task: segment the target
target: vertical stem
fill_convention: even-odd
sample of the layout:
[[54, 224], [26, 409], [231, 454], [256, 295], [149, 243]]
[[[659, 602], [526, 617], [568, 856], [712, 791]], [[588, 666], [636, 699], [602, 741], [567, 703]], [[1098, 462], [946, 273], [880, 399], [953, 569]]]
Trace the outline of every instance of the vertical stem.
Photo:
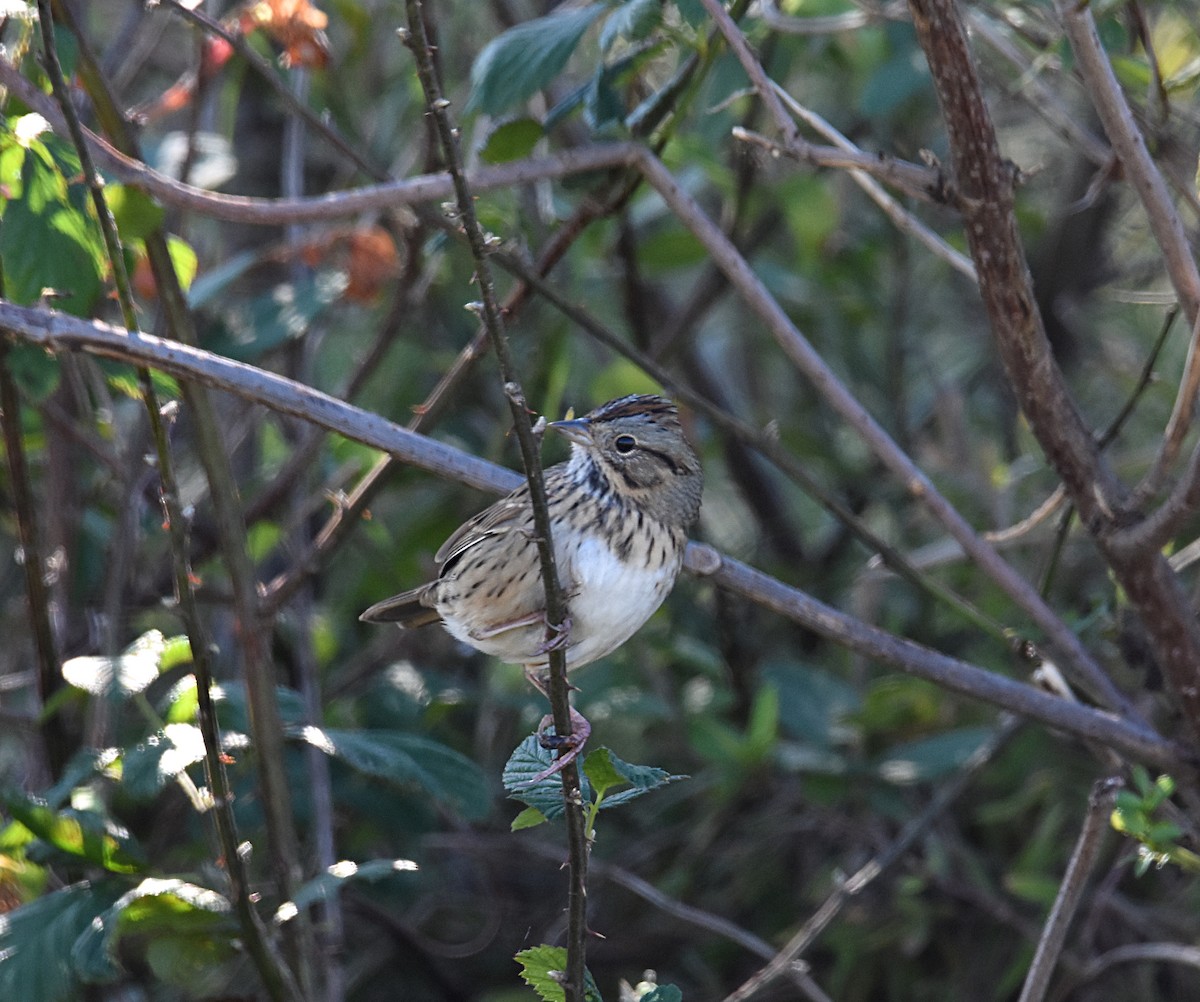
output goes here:
[[[57, 647], [50, 618], [49, 597], [44, 577], [45, 569], [34, 501], [21, 431], [20, 402], [17, 387], [5, 360], [8, 349], [7, 344], [0, 344], [0, 417], [23, 558], [22, 562], [37, 660], [38, 696], [42, 707], [61, 685]], [[41, 730], [50, 775], [57, 779], [70, 754], [61, 722], [56, 714], [44, 719]]]
[[[232, 800], [221, 756], [220, 737], [210, 691], [212, 681], [208, 644], [194, 595], [188, 550], [187, 523], [178, 494], [166, 428], [148, 370], [139, 368], [140, 386], [155, 443], [164, 504], [171, 541], [176, 591], [192, 648], [207, 772], [214, 800], [216, 826], [243, 935], [270, 998], [278, 1002], [298, 996], [289, 973], [273, 953], [253, 903], [232, 812]], [[57, 56], [51, 0], [38, 0], [38, 10], [47, 70], [58, 103], [66, 120], [101, 228], [125, 326], [132, 335], [140, 331], [116, 225], [103, 194], [103, 184], [95, 168]], [[163, 262], [174, 279], [164, 239], [159, 235], [160, 266]], [[254, 629], [243, 623], [248, 642], [260, 642]], [[168, 284], [159, 279], [161, 291]], [[59, 0], [64, 16], [70, 16]], [[196, 422], [203, 433], [205, 423]], [[214, 498], [219, 494], [214, 483]]]
[[[542, 469], [523, 391], [512, 363], [488, 257], [488, 248], [462, 169], [459, 134], [448, 113], [450, 104], [442, 94], [425, 25], [423, 0], [406, 0], [408, 31], [403, 35], [414, 55], [420, 80], [455, 190], [460, 222], [470, 245], [481, 295], [480, 314], [495, 352], [513, 420], [529, 487], [545, 593], [547, 622], [550, 631], [567, 621], [567, 609], [559, 584]], [[564, 989], [567, 1002], [584, 1002], [587, 843], [578, 769], [574, 761], [561, 770], [568, 837], [569, 867], [567, 955]], [[564, 652], [560, 647], [549, 650], [549, 696], [557, 735], [572, 734]]]
[[[194, 423], [198, 451], [210, 489], [218, 537], [232, 586], [234, 611], [237, 618], [251, 729], [256, 753], [266, 830], [266, 850], [280, 900], [291, 900], [299, 874], [299, 849], [293, 825], [289, 788], [284, 768], [284, 735], [275, 692], [275, 674], [259, 607], [257, 581], [249, 556], [239, 494], [211, 396], [203, 386], [185, 381], [180, 387], [184, 403]], [[78, 45], [78, 74], [86, 86], [98, 120], [123, 154], [142, 160], [138, 144], [113, 97], [86, 40], [76, 26], [65, 0], [39, 0], [39, 8], [53, 6], [74, 34]], [[160, 229], [145, 236], [146, 248], [165, 323], [172, 338], [190, 346], [198, 343], [193, 321], [171, 259], [165, 233]], [[287, 935], [300, 943], [291, 951], [303, 983], [307, 986], [311, 951], [303, 947], [307, 924], [302, 916], [288, 925]], [[125, 298], [122, 308], [128, 330], [138, 330], [132, 311], [132, 298]], [[86, 153], [77, 122], [71, 128], [82, 157]], [[123, 265], [113, 262], [120, 291]], [[73, 109], [63, 108], [70, 124]]]

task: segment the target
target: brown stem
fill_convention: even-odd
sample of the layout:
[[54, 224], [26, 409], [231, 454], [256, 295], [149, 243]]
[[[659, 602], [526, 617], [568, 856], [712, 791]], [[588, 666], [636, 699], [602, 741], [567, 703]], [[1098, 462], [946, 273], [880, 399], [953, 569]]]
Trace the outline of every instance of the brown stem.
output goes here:
[[1106, 832], [1116, 795], [1123, 784], [1119, 778], [1098, 781], [1093, 787], [1083, 825], [1024, 983], [1019, 1002], [1043, 1002], [1055, 965], [1062, 950], [1068, 928], [1079, 904], [1087, 881], [1093, 869]]
[[1152, 550], [1133, 551], [1113, 545], [1113, 534], [1136, 517], [1125, 509], [1125, 494], [1077, 410], [1045, 336], [1013, 210], [1013, 167], [1003, 159], [969, 46], [965, 27], [956, 0], [910, 0], [916, 32], [927, 57], [947, 127], [967, 240], [979, 274], [980, 289], [996, 343], [1017, 400], [1048, 459], [1060, 475], [1083, 520], [1144, 623], [1160, 664], [1181, 704], [1194, 736], [1200, 734], [1200, 631], [1183, 590], [1163, 556]]

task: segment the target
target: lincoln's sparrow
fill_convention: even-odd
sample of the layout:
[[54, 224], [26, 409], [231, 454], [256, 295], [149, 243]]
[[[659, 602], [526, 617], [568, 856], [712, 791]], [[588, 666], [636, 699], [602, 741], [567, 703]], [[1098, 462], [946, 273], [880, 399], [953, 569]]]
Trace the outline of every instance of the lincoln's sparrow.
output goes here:
[[[682, 565], [687, 533], [699, 513], [703, 475], [696, 455], [684, 437], [674, 404], [658, 395], [631, 395], [605, 403], [582, 418], [548, 424], [572, 441], [571, 459], [545, 470], [545, 485], [558, 571], [569, 611], [569, 622], [555, 625], [560, 637], [548, 644], [545, 599], [527, 484], [464, 523], [435, 553], [440, 575], [431, 582], [373, 605], [360, 618], [370, 622], [396, 622], [408, 628], [440, 621], [454, 637], [505, 662], [523, 665], [530, 681], [545, 694], [548, 650], [564, 644], [568, 670], [579, 667], [612, 652], [644, 623], [669, 593]], [[573, 734], [553, 771], [574, 757], [591, 728], [572, 710]]]

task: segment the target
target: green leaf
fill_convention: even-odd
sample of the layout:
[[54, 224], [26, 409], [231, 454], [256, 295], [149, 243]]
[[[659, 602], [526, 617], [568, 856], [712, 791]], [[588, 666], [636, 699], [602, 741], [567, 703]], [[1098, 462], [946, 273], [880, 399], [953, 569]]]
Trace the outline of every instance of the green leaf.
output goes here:
[[168, 239], [168, 253], [177, 276], [180, 286], [185, 293], [189, 290], [198, 272], [198, 257], [193, 247], [181, 238], [171, 235]]
[[246, 988], [242, 965], [244, 954], [237, 948], [234, 938], [199, 935], [178, 936], [173, 935], [153, 939], [146, 949], [146, 959], [153, 973], [160, 981], [184, 992], [188, 998], [208, 998], [232, 992], [234, 984], [243, 993]]
[[114, 882], [105, 881], [97, 883], [82, 882], [44, 896], [13, 910], [0, 918], [0, 999], [65, 1002], [82, 997], [80, 979], [73, 965], [73, 949], [79, 938], [87, 932], [118, 896], [121, 888]]
[[693, 29], [698, 29], [708, 21], [708, 14], [700, 0], [674, 0], [675, 5], [686, 23]]
[[492, 115], [498, 115], [531, 96], [551, 82], [561, 71], [591, 24], [609, 8], [602, 4], [590, 4], [580, 8], [557, 12], [516, 25], [489, 42], [477, 57], [471, 72], [472, 89], [467, 107]]
[[60, 374], [59, 362], [50, 352], [38, 345], [18, 343], [6, 347], [3, 353], [3, 363], [24, 393], [35, 403], [43, 402], [57, 387]]
[[991, 738], [993, 731], [986, 727], [971, 727], [952, 731], [893, 747], [876, 765], [877, 773], [887, 781], [901, 785], [930, 780], [954, 770], [965, 764], [974, 752]]
[[514, 832], [530, 828], [535, 827], [546, 822], [547, 818], [541, 811], [534, 807], [530, 806], [525, 808], [515, 817], [510, 826], [510, 831]]
[[123, 242], [143, 239], [161, 226], [165, 215], [164, 209], [156, 203], [142, 190], [117, 183], [106, 185], [104, 190], [106, 201], [117, 225], [120, 236]]
[[[525, 785], [539, 773], [551, 766], [555, 760], [557, 753], [543, 747], [536, 734], [527, 737], [513, 752], [503, 770], [502, 779], [506, 791], [510, 797], [538, 810], [548, 820], [553, 820], [563, 815], [564, 809], [561, 777], [557, 774], [546, 777], [531, 787]], [[585, 772], [580, 778], [582, 795], [586, 803], [591, 800], [591, 787]]]
[[590, 781], [598, 797], [603, 797], [610, 788], [624, 784], [628, 782], [625, 776], [619, 772], [613, 763], [613, 757], [608, 748], [600, 748], [586, 756], [583, 767], [584, 772]]
[[54, 307], [77, 316], [86, 316], [102, 290], [107, 261], [97, 226], [84, 210], [73, 203], [66, 180], [58, 170], [42, 156], [27, 155], [22, 168], [22, 197], [8, 201], [0, 228], [0, 256], [3, 266], [6, 297], [22, 306], [37, 303], [47, 289], [55, 291]]
[[130, 797], [145, 799], [151, 798], [189, 766], [203, 760], [206, 753], [200, 728], [190, 723], [169, 723], [161, 730], [124, 752], [121, 759], [123, 788]]
[[408, 859], [375, 859], [359, 864], [347, 860], [336, 863], [319, 875], [303, 884], [296, 892], [294, 898], [277, 909], [275, 918], [278, 923], [286, 922], [315, 903], [335, 896], [343, 885], [351, 880], [378, 881], [402, 872], [413, 872], [418, 869], [417, 864]]
[[[521, 966], [521, 976], [545, 1002], [565, 1002], [565, 990], [558, 979], [565, 970], [567, 962], [567, 952], [565, 948], [546, 945], [541, 945], [518, 952], [514, 958]], [[585, 970], [584, 981], [584, 994], [587, 1002], [601, 1002], [601, 996], [590, 972]]]
[[136, 873], [143, 867], [144, 856], [135, 840], [125, 831], [108, 824], [98, 814], [70, 809], [57, 811], [42, 803], [15, 792], [7, 792], [1, 799], [11, 815], [23, 824], [39, 838], [58, 849], [71, 855], [83, 858], [115, 873]]
[[662, 0], [625, 0], [607, 19], [601, 32], [599, 44], [602, 52], [606, 54], [619, 38], [624, 38], [635, 41], [647, 38], [662, 22]]
[[622, 760], [606, 748], [601, 748], [589, 755], [585, 767], [585, 772], [593, 757], [604, 756], [597, 768], [607, 779], [610, 769], [619, 779], [619, 783], [630, 784], [631, 789], [621, 791], [615, 794], [604, 796], [600, 804], [601, 810], [621, 805], [646, 793], [676, 781], [689, 778], [687, 776], [670, 774], [658, 767], [631, 764]]
[[481, 157], [485, 162], [495, 164], [513, 161], [529, 156], [537, 143], [544, 135], [542, 125], [532, 118], [519, 118], [504, 123], [493, 130], [489, 135], [480, 153]]
[[682, 1002], [683, 996], [682, 991], [676, 986], [671, 984], [657, 986], [649, 992], [641, 997], [640, 1002]]
[[[319, 270], [292, 282], [285, 282], [246, 302], [240, 300], [222, 315], [223, 326], [212, 337], [209, 349], [239, 361], [249, 362], [307, 332], [313, 323], [345, 290], [345, 274]], [[176, 266], [182, 269], [187, 265], [186, 255], [195, 256], [186, 245], [172, 244], [172, 259], [178, 252], [181, 256]], [[191, 274], [196, 274], [193, 263]], [[181, 281], [187, 276], [181, 273]]]
[[613, 76], [607, 68], [601, 66], [593, 76], [586, 93], [584, 104], [584, 119], [589, 128], [598, 130], [611, 123], [624, 121], [626, 110], [623, 100], [613, 84]]
[[776, 689], [779, 701], [779, 720], [782, 730], [790, 736], [822, 748], [845, 743], [854, 738], [855, 732], [843, 719], [858, 711], [861, 705], [858, 692], [844, 680], [828, 672], [790, 661], [772, 661], [763, 666], [762, 680]]
[[120, 974], [117, 953], [119, 937], [132, 933], [155, 937], [184, 933], [193, 936], [212, 933], [215, 929], [230, 925], [231, 907], [227, 899], [215, 891], [177, 879], [146, 878], [136, 887], [124, 894], [78, 938], [72, 950], [72, 961], [81, 978], [87, 982], [100, 983], [115, 980]]
[[401, 784], [415, 784], [437, 799], [452, 806], [467, 818], [477, 818], [486, 815], [490, 805], [485, 782], [481, 770], [463, 755], [436, 741], [415, 735], [388, 731], [356, 731], [305, 726], [289, 728], [289, 734], [345, 762], [361, 772]]

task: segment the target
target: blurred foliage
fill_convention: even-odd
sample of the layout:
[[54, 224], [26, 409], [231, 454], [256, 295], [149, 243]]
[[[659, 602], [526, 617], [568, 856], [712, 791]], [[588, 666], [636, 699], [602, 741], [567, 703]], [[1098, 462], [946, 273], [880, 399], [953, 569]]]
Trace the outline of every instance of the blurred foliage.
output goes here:
[[[357, 622], [366, 605], [424, 579], [438, 544], [486, 499], [411, 469], [393, 472], [348, 536], [264, 624], [274, 659], [304, 880], [291, 903], [273, 897], [231, 588], [187, 410], [172, 426], [198, 581], [220, 675], [218, 706], [236, 816], [263, 914], [280, 925], [311, 914], [349, 999], [526, 999], [513, 958], [543, 998], [554, 998], [555, 942], [566, 892], [554, 781], [516, 790], [550, 761], [532, 737], [544, 707], [515, 668], [490, 663], [437, 631], [383, 631]], [[19, 418], [42, 530], [44, 569], [66, 685], [40, 706], [24, 580], [16, 560], [0, 573], [0, 999], [258, 998], [211, 827], [190, 651], [174, 596], [149, 439], [132, 369], [111, 361], [15, 346], [1, 360], [23, 394]], [[673, 899], [779, 948], [842, 881], [883, 851], [998, 733], [998, 712], [873, 665], [700, 580], [683, 579], [664, 607], [625, 647], [573, 680], [597, 741], [585, 760], [596, 871], [591, 879], [589, 968], [604, 998], [642, 980], [643, 999], [721, 998], [763, 964], [745, 945], [642, 898], [608, 873], [624, 869]], [[847, 175], [768, 158], [730, 139], [731, 127], [761, 128], [764, 115], [697, 0], [548, 4], [424, 4], [470, 163], [501, 164], [615, 138], [652, 139], [682, 186], [724, 227], [821, 355], [977, 527], [1002, 530], [1037, 508], [1057, 482], [1014, 408], [971, 285], [893, 226]], [[160, 305], [142, 241], [164, 225], [206, 349], [298, 378], [405, 424], [474, 336], [472, 263], [464, 248], [426, 217], [405, 212], [294, 231], [221, 222], [156, 204], [134, 188], [107, 184], [147, 330], [156, 330]], [[689, 230], [647, 190], [613, 201], [620, 182], [590, 175], [480, 195], [483, 225], [530, 258], [579, 221], [584, 223], [550, 278], [559, 290], [713, 401], [772, 434], [861, 519], [930, 574], [1021, 635], [1032, 628], [807, 386], [733, 297]], [[1021, 727], [890, 869], [850, 902], [804, 957], [816, 982], [838, 1001], [1014, 998], [1102, 762], [1063, 736]], [[1019, 53], [1016, 65], [980, 31], [975, 40], [1005, 152], [1028, 174], [1017, 207], [1049, 333], [1088, 421], [1103, 428], [1134, 394], [1170, 298], [1156, 250], [1134, 195], [1048, 118], [1028, 83], [1044, 79], [1072, 122], [1097, 131], [1049, 6], [1020, 2], [969, 5], [970, 14]], [[280, 196], [288, 112], [242, 56], [159, 5], [94, 0], [72, 6], [122, 108], [137, 108], [151, 164], [241, 194]], [[700, 538], [866, 620], [992, 671], [1024, 674], [1008, 647], [879, 568], [843, 525], [762, 460], [690, 412], [684, 415], [707, 472]], [[437, 168], [395, 0], [209, 5], [369, 162], [399, 178]], [[1075, 1000], [1195, 998], [1200, 976], [1181, 965], [1119, 965], [1084, 981], [1087, 962], [1122, 944], [1197, 936], [1194, 829], [1181, 821], [1171, 780], [1136, 771], [1118, 803], [1103, 876], [1070, 938], [1063, 966]], [[806, 35], [773, 29], [757, 10], [740, 21], [772, 77], [868, 152], [946, 159], [946, 140], [922, 55], [904, 13]], [[72, 148], [11, 97], [0, 129], [0, 262], [6, 299], [115, 321], [110, 268]], [[294, 571], [304, 547], [378, 459], [373, 451], [232, 398], [219, 399], [260, 583]], [[1053, 518], [1007, 544], [1004, 553], [1047, 597], [1165, 734], [1177, 726], [1138, 627], [1082, 530], [1071, 526], [1058, 552]], [[1190, 11], [1165, 3], [1094, 5], [1105, 43], [1168, 175], [1192, 183], [1200, 43]], [[550, 417], [656, 384], [535, 298], [512, 313], [509, 328], [530, 404]], [[484, 357], [456, 383], [429, 433], [498, 462], [516, 464], [494, 365]], [[1136, 477], [1156, 449], [1188, 343], [1178, 324], [1111, 455], [1120, 473]], [[311, 129], [302, 143], [304, 190], [315, 195], [371, 180]], [[43, 88], [29, 19], [4, 22], [6, 52]], [[39, 728], [47, 715], [63, 723], [74, 753], [59, 776], [47, 773]], [[8, 465], [0, 473], [2, 545], [21, 554]], [[788, 0], [779, 12], [801, 18], [854, 13], [839, 0]], [[965, 241], [949, 210], [906, 205], [957, 248]], [[59, 27], [63, 62], [75, 66], [78, 41]], [[173, 379], [155, 380], [168, 410], [180, 402]], [[323, 830], [333, 839], [334, 866], [319, 863]], [[779, 981], [760, 998], [797, 997]], [[328, 769], [330, 805], [312, 777]]]

